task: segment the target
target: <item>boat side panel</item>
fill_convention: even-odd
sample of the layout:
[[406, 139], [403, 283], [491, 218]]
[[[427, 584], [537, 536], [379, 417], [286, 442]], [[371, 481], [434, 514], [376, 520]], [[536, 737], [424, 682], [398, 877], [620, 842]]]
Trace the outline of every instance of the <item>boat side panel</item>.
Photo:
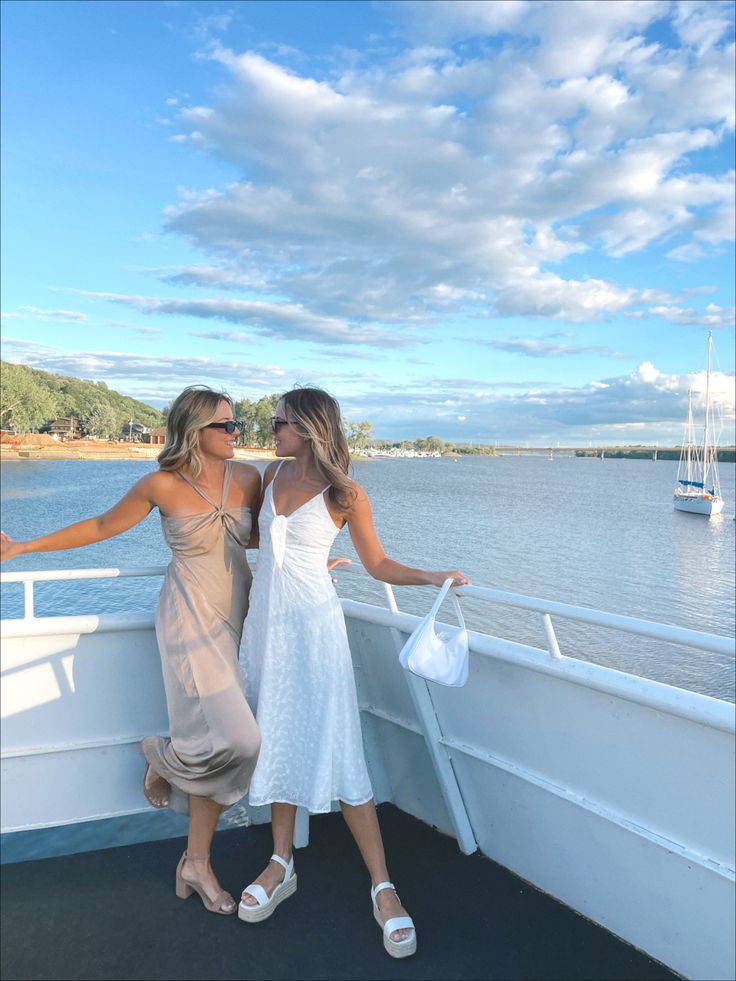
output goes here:
[[[429, 685], [435, 711], [476, 839], [485, 854], [690, 978], [731, 978], [733, 969], [734, 859], [734, 735], [727, 727], [710, 726], [680, 713], [677, 690], [672, 690], [672, 713], [666, 711], [667, 686], [657, 686], [658, 702], [652, 706], [550, 671], [543, 653], [537, 653], [538, 670], [528, 656], [518, 662], [472, 651], [468, 685], [460, 689]], [[414, 739], [419, 722], [400, 678], [389, 626], [382, 636], [371, 623], [361, 627], [348, 617], [362, 696], [367, 711], [391, 714], [395, 727], [404, 726], [406, 746]], [[426, 820], [426, 804], [403, 797], [400, 807]], [[400, 782], [391, 777], [393, 793], [401, 792]]]
[[667, 847], [663, 843], [613, 821], [606, 815], [580, 807], [577, 801], [557, 795], [519, 775], [458, 753], [454, 761], [480, 848], [486, 855], [690, 979], [733, 979], [734, 962], [734, 889], [732, 879]]
[[[733, 870], [736, 797], [734, 735], [635, 702], [487, 656], [471, 655], [470, 678], [464, 689], [451, 689], [431, 685], [434, 704], [444, 731], [453, 741], [478, 747], [526, 772], [542, 775], [546, 781], [648, 830], [701, 854]], [[706, 807], [703, 801], [712, 800], [715, 787], [720, 798]]]

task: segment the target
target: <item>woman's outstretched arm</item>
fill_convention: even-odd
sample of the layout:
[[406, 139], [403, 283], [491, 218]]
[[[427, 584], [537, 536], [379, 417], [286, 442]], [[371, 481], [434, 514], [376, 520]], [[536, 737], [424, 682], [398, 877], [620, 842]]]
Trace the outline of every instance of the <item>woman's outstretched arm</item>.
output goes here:
[[391, 559], [386, 555], [375, 531], [369, 499], [362, 488], [356, 484], [357, 497], [350, 509], [347, 518], [351, 539], [364, 566], [373, 578], [394, 585], [430, 585], [441, 586], [447, 578], [452, 578], [454, 586], [465, 585], [470, 581], [460, 570], [443, 571], [431, 571], [409, 567]]
[[119, 535], [144, 519], [156, 504], [154, 499], [155, 479], [159, 474], [149, 474], [134, 485], [118, 503], [102, 514], [73, 524], [47, 535], [24, 541], [15, 541], [4, 532], [0, 533], [0, 562], [23, 554], [70, 549], [81, 547]]

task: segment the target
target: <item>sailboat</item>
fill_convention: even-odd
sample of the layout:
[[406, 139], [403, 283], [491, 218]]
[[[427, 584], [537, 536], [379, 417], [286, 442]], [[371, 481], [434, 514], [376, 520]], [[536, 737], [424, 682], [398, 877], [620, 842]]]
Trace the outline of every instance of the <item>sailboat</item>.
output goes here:
[[724, 506], [720, 488], [717, 461], [717, 452], [714, 444], [711, 411], [710, 388], [712, 332], [709, 332], [708, 345], [708, 362], [706, 379], [705, 416], [702, 446], [695, 444], [692, 408], [692, 390], [688, 390], [688, 414], [685, 438], [681, 452], [676, 485], [673, 498], [675, 509], [708, 516], [720, 513]]

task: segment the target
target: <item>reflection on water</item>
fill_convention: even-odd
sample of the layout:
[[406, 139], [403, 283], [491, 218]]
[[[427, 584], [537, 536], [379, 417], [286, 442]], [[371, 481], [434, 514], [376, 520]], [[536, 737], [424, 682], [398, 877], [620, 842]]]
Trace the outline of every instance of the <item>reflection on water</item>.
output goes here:
[[[356, 477], [370, 495], [378, 533], [389, 556], [407, 564], [435, 569], [460, 568], [479, 585], [725, 635], [734, 635], [734, 467], [722, 467], [725, 512], [709, 519], [673, 510], [671, 499], [678, 464], [672, 461], [520, 457], [369, 461], [355, 465]], [[105, 510], [156, 464], [138, 461], [24, 461], [2, 464], [3, 529], [16, 538], [32, 537]], [[729, 700], [734, 700], [734, 659], [554, 618], [561, 652]], [[22, 556], [7, 570], [163, 565], [169, 558], [156, 513], [118, 538], [82, 550]], [[110, 582], [40, 583], [36, 588], [36, 615], [153, 610], [161, 580], [117, 580]], [[468, 627], [541, 647], [546, 645], [539, 615], [477, 600], [462, 601]], [[339, 575], [339, 595], [386, 605], [382, 587], [365, 576]], [[427, 587], [396, 587], [400, 608], [422, 615], [431, 605], [433, 590]], [[2, 616], [19, 616], [22, 610], [22, 588], [3, 587]], [[337, 538], [332, 554], [357, 558], [346, 531]]]

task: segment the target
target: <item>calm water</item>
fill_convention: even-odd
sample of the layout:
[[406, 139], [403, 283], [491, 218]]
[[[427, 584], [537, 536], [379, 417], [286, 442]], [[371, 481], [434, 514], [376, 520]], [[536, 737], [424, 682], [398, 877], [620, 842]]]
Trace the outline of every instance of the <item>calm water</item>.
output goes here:
[[[676, 462], [529, 457], [516, 457], [369, 461], [356, 465], [356, 477], [365, 487], [372, 501], [376, 526], [388, 555], [404, 563], [438, 569], [461, 568], [476, 584], [730, 636], [734, 636], [734, 467], [722, 464], [721, 473], [726, 506], [723, 514], [711, 520], [674, 511], [671, 501]], [[18, 539], [36, 536], [105, 510], [155, 464], [145, 461], [22, 461], [2, 464], [3, 529]], [[734, 660], [730, 658], [558, 620], [554, 621], [562, 653], [734, 701]], [[24, 556], [3, 567], [8, 571], [24, 569], [127, 567], [166, 564], [168, 557], [157, 514], [120, 537], [77, 551]], [[36, 588], [36, 615], [153, 610], [159, 586], [159, 580], [124, 580], [105, 583], [39, 584]], [[466, 598], [462, 603], [470, 627], [541, 647], [545, 644], [539, 615]], [[342, 575], [337, 588], [341, 595], [385, 605], [381, 586], [361, 575]], [[417, 613], [426, 613], [435, 591], [426, 587], [396, 588], [400, 608]], [[7, 584], [2, 595], [2, 617], [21, 615], [21, 587]], [[332, 554], [356, 557], [346, 531], [338, 537]]]

